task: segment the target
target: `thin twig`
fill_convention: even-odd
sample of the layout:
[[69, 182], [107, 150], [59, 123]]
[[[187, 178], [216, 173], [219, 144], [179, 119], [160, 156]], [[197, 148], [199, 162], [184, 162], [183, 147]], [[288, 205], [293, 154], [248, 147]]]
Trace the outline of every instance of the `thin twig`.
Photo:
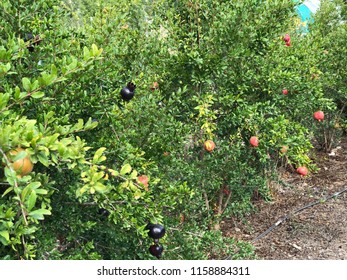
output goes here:
[[210, 210], [208, 197], [206, 191], [203, 191], [203, 195], [205, 200], [205, 204], [208, 212]]
[[222, 209], [222, 214], [224, 213], [228, 205], [232, 195], [232, 191], [230, 190], [227, 197]]

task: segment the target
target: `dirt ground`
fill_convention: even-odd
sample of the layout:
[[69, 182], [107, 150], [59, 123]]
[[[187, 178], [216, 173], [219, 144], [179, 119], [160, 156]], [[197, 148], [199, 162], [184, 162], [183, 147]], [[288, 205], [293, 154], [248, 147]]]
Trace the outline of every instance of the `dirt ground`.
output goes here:
[[[256, 201], [257, 212], [241, 219], [230, 218], [224, 221], [222, 228], [225, 235], [235, 237], [240, 240], [249, 241], [255, 246], [258, 258], [266, 260], [347, 260], [347, 139], [346, 135], [331, 153], [318, 152], [315, 161], [320, 170], [306, 178], [302, 178], [293, 172], [283, 171], [281, 176], [286, 185], [276, 183], [271, 186], [273, 197], [272, 202]], [[340, 194], [328, 199], [324, 199], [340, 192]], [[273, 231], [266, 232], [271, 226]], [[308, 206], [307, 208], [300, 210], [303, 206]], [[309, 205], [316, 202], [313, 206]], [[289, 213], [293, 214], [286, 217]]]

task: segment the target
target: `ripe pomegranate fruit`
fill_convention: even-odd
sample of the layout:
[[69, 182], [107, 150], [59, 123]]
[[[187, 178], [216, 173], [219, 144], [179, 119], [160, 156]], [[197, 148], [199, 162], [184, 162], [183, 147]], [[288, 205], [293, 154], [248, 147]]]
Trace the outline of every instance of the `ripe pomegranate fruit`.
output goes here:
[[150, 238], [157, 239], [162, 238], [165, 234], [165, 229], [162, 225], [158, 224], [148, 224], [146, 228], [147, 229], [149, 230], [148, 234]]
[[282, 92], [285, 96], [286, 95], [288, 94], [288, 89], [283, 89]]
[[215, 143], [211, 140], [208, 140], [204, 142], [204, 149], [209, 152], [212, 152], [213, 151], [215, 147]]
[[298, 167], [296, 171], [298, 172], [296, 173], [298, 173], [302, 176], [306, 176], [308, 173], [308, 169], [304, 166], [300, 166], [302, 167]]
[[158, 260], [161, 256], [164, 248], [163, 247], [161, 244], [154, 244], [150, 246], [149, 249], [150, 254], [158, 258]]
[[290, 46], [291, 44], [290, 39], [291, 41], [291, 39], [289, 34], [285, 34], [283, 38], [283, 39], [285, 42], [286, 46]]
[[28, 153], [27, 153], [25, 149], [21, 148], [16, 148], [16, 149], [9, 151], [9, 157], [10, 159], [14, 159], [17, 154], [21, 152], [25, 152], [26, 154], [26, 156], [13, 162], [12, 163], [12, 168], [16, 171], [19, 176], [24, 176], [29, 174], [33, 169], [33, 164]]
[[159, 85], [158, 82], [155, 81], [155, 83], [154, 81], [150, 87], [151, 90], [153, 91], [159, 89]]
[[318, 112], [314, 112], [313, 116], [316, 120], [321, 121], [325, 120], [324, 119], [324, 112], [322, 111], [316, 111]]
[[289, 34], [285, 34], [283, 38], [284, 41], [286, 42], [290, 42], [290, 38], [291, 39]]
[[139, 177], [138, 175], [137, 181], [142, 184], [143, 184], [146, 190], [148, 190], [148, 184], [149, 186], [148, 181], [149, 183], [149, 177], [145, 175], [140, 175]]
[[128, 86], [123, 87], [120, 93], [123, 100], [128, 101], [129, 101], [134, 97], [136, 86], [134, 83], [130, 82], [126, 85]]
[[256, 136], [252, 136], [249, 141], [250, 144], [254, 147], [258, 147], [259, 145], [259, 141], [257, 137]]

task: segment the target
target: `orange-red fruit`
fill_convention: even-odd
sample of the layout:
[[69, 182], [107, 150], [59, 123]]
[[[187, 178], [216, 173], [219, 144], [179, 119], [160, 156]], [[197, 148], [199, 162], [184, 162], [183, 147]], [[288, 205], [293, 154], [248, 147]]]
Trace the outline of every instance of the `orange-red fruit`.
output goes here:
[[288, 89], [283, 89], [282, 92], [285, 96], [286, 95], [288, 94]]
[[16, 148], [16, 149], [10, 151], [9, 154], [10, 158], [14, 158], [17, 154], [21, 152], [25, 152], [27, 155], [23, 158], [17, 160], [13, 162], [12, 163], [12, 168], [19, 174], [17, 175], [23, 176], [28, 175], [33, 169], [33, 164], [28, 153], [27, 153], [25, 149], [20, 148]]
[[322, 111], [318, 111], [313, 114], [313, 115], [316, 120], [320, 121], [324, 120], [324, 112]]
[[304, 166], [299, 167], [297, 169], [297, 173], [298, 173], [302, 176], [306, 176], [308, 173], [308, 169]]
[[159, 86], [158, 82], [153, 82], [150, 88], [152, 91], [153, 91], [159, 88]]
[[209, 152], [212, 152], [213, 151], [215, 147], [215, 143], [211, 140], [208, 140], [204, 142], [204, 149]]
[[146, 190], [148, 190], [148, 187], [149, 183], [148, 185], [149, 180], [148, 176], [144, 175], [140, 175], [140, 177], [139, 175], [137, 179], [138, 181], [138, 182], [144, 185]]
[[292, 45], [291, 44], [291, 41], [290, 43], [291, 39], [289, 34], [285, 34], [283, 38], [284, 42], [285, 40], [285, 45], [288, 46]]
[[258, 147], [259, 145], [259, 141], [257, 137], [256, 136], [252, 136], [249, 141], [250, 144], [254, 147]]
[[291, 39], [289, 34], [285, 34], [283, 38], [283, 39], [286, 43], [291, 41], [289, 40]]
[[223, 193], [227, 195], [231, 194], [230, 193], [230, 190], [228, 186], [224, 186], [223, 189]]

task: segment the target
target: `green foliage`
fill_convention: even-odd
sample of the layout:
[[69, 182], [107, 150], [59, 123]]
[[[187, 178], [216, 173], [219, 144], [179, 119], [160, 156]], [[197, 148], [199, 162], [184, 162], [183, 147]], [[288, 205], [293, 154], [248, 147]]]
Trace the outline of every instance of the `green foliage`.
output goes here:
[[[271, 192], [267, 183], [281, 161], [293, 166], [306, 165], [313, 172], [316, 168], [311, 158], [312, 146], [317, 142], [328, 149], [337, 135], [335, 127], [343, 127], [345, 116], [346, 23], [342, 22], [346, 6], [341, 3], [341, 16], [334, 1], [322, 1], [322, 7], [306, 34], [302, 34], [294, 8], [294, 1], [260, 1], [256, 0], [234, 1], [191, 0], [177, 1], [129, 1], [97, 0], [64, 1], [58, 6], [55, 1], [4, 1], [0, 5], [0, 156], [2, 164], [0, 176], [0, 254], [6, 259], [152, 259], [147, 250], [151, 243], [145, 229], [148, 222], [162, 223], [168, 231], [161, 242], [165, 248], [163, 259], [254, 258], [253, 248], [248, 244], [223, 236], [219, 230], [222, 218], [232, 215], [241, 215], [254, 210], [253, 199], [271, 199]], [[15, 159], [8, 158], [9, 151], [19, 147], [26, 149], [34, 166], [33, 172], [21, 177], [12, 166], [13, 160], [24, 159], [20, 152]], [[128, 102], [121, 99], [120, 90], [131, 81], [136, 85], [134, 98]], [[313, 119], [313, 112], [323, 110], [327, 117], [321, 124]], [[213, 140], [217, 147], [211, 152], [204, 151], [203, 145], [205, 140]], [[149, 186], [142, 185], [137, 178], [141, 175], [149, 176]], [[250, 147], [250, 136], [258, 136], [259, 147]], [[291, 46], [285, 46], [283, 34], [291, 34]], [[283, 146], [289, 147], [285, 154], [280, 151]], [[288, 89], [288, 95], [281, 94], [284, 88]]]

